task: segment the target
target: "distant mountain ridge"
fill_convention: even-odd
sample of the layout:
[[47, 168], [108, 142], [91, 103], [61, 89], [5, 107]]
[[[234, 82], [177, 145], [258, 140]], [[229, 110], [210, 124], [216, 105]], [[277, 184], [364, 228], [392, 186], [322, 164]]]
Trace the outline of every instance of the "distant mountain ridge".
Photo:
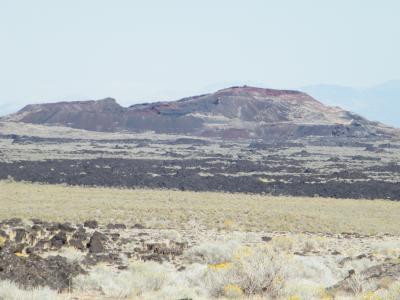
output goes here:
[[372, 120], [378, 119], [382, 122], [389, 124], [393, 126], [400, 127], [400, 120], [399, 116], [400, 112], [400, 80], [392, 80], [382, 84], [366, 88], [357, 88], [335, 85], [331, 85], [325, 84], [308, 86], [300, 88], [300, 90], [305, 92], [329, 105], [337, 105], [342, 107], [345, 109], [356, 112]]
[[28, 105], [16, 113], [2, 118], [2, 120], [39, 124], [60, 125], [89, 130], [113, 132], [118, 131], [130, 131], [134, 132], [151, 131], [162, 133], [191, 134], [201, 136], [212, 136], [226, 138], [250, 138], [269, 139], [299, 137], [312, 135], [321, 136], [361, 136], [390, 135], [395, 130], [377, 122], [372, 122], [360, 116], [337, 107], [326, 106], [305, 93], [299, 91], [267, 89], [246, 86], [223, 89], [213, 93], [185, 98], [177, 101], [136, 104], [129, 107], [123, 107], [118, 104], [115, 99], [109, 98], [101, 100], [66, 102]]

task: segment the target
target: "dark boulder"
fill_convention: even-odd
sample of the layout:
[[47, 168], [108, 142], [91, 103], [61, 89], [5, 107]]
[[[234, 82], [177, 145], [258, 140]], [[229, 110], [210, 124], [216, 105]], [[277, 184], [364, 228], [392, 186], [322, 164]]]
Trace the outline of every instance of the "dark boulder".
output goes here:
[[51, 223], [47, 224], [46, 230], [52, 232], [58, 231], [60, 228], [60, 224], [58, 223]]
[[136, 224], [131, 227], [134, 229], [144, 229], [145, 227], [141, 224]]
[[108, 224], [107, 227], [107, 229], [126, 229], [126, 225], [122, 224]]
[[59, 249], [60, 248], [65, 245], [67, 241], [67, 237], [65, 232], [61, 231], [52, 237], [50, 241], [52, 247]]
[[59, 229], [66, 232], [73, 232], [75, 231], [75, 227], [74, 227], [69, 223], [63, 223], [59, 225]]
[[42, 229], [41, 225], [37, 224], [35, 224], [31, 227], [32, 231], [42, 231]]
[[89, 220], [84, 222], [84, 227], [90, 228], [92, 229], [96, 229], [98, 226], [98, 222], [95, 220]]
[[9, 239], [9, 235], [3, 230], [0, 229], [0, 237], [7, 239]]
[[268, 236], [265, 236], [261, 237], [261, 240], [265, 242], [268, 242], [272, 240], [272, 238]]
[[87, 245], [88, 248], [90, 253], [103, 253], [105, 252], [105, 248], [104, 243], [108, 240], [106, 236], [106, 235], [97, 231], [95, 232], [94, 232]]
[[86, 249], [85, 248], [84, 244], [82, 240], [75, 239], [71, 239], [69, 242], [69, 245], [73, 247], [82, 251]]
[[25, 238], [27, 234], [25, 229], [19, 228], [15, 230], [15, 242], [18, 243], [22, 242]]

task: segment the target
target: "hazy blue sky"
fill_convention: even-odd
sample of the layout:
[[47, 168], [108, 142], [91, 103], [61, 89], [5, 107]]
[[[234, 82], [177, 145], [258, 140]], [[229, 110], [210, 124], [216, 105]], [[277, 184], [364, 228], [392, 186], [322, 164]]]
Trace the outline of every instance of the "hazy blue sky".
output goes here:
[[393, 79], [400, 79], [400, 0], [246, 0], [138, 0], [0, 0], [0, 112], [7, 112], [28, 103], [61, 100], [97, 99], [112, 96], [125, 105], [143, 101], [174, 99], [234, 84], [249, 84], [277, 88], [297, 88], [301, 86], [325, 83], [353, 86], [369, 86]]

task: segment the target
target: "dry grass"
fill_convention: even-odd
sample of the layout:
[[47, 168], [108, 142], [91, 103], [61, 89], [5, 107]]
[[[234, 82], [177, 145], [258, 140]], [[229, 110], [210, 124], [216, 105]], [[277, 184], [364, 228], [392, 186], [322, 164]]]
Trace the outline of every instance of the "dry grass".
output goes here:
[[97, 219], [100, 223], [121, 222], [131, 225], [140, 223], [152, 228], [163, 228], [184, 229], [193, 226], [208, 229], [252, 231], [330, 232], [334, 233], [347, 232], [355, 232], [367, 234], [385, 233], [400, 234], [400, 203], [383, 200], [347, 200], [294, 197], [277, 197], [257, 195], [202, 192], [185, 192], [179, 191], [138, 189], [134, 190], [111, 188], [70, 187], [59, 185], [52, 185], [21, 183], [2, 181], [0, 185], [0, 219], [19, 217], [24, 219], [37, 218], [52, 221], [64, 221], [81, 222], [88, 219]]
[[[21, 288], [16, 284], [12, 282], [8, 281], [0, 281], [0, 299], [5, 300], [21, 300], [25, 299], [34, 300], [52, 300], [59, 299], [56, 291], [51, 290], [45, 287], [41, 288], [37, 288], [29, 290], [25, 290]], [[60, 299], [61, 300], [61, 296]]]

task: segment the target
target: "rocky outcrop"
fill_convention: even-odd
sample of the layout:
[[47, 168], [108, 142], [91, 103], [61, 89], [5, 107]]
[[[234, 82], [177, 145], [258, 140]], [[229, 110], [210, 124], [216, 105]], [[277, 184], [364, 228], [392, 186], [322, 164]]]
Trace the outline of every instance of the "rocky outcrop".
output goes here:
[[[121, 231], [128, 230], [125, 224], [116, 224], [100, 225], [94, 220], [84, 222], [91, 227], [80, 224], [73, 226], [69, 223], [47, 222], [34, 219], [29, 222], [18, 219], [0, 220], [0, 280], [10, 280], [27, 289], [43, 286], [47, 286], [60, 292], [70, 290], [73, 280], [77, 275], [86, 273], [90, 267], [99, 263], [106, 263], [115, 266], [119, 269], [127, 269], [126, 261], [120, 257], [124, 256], [146, 261], [150, 260], [159, 262], [168, 261], [181, 256], [188, 245], [184, 243], [173, 241], [155, 243], [151, 240], [144, 242], [144, 236], [150, 239], [147, 233], [142, 232], [143, 226], [136, 224], [131, 226], [130, 238], [121, 238]], [[66, 256], [62, 252], [67, 248], [72, 248], [77, 258]], [[129, 246], [134, 243], [135, 247]]]
[[43, 258], [34, 254], [26, 257], [21, 257], [14, 253], [5, 249], [0, 252], [0, 279], [6, 279], [11, 280], [26, 288], [32, 288], [40, 286], [47, 286], [55, 290], [62, 291], [66, 291], [71, 285], [72, 277], [85, 272], [77, 263], [68, 262], [66, 258], [57, 255]]

